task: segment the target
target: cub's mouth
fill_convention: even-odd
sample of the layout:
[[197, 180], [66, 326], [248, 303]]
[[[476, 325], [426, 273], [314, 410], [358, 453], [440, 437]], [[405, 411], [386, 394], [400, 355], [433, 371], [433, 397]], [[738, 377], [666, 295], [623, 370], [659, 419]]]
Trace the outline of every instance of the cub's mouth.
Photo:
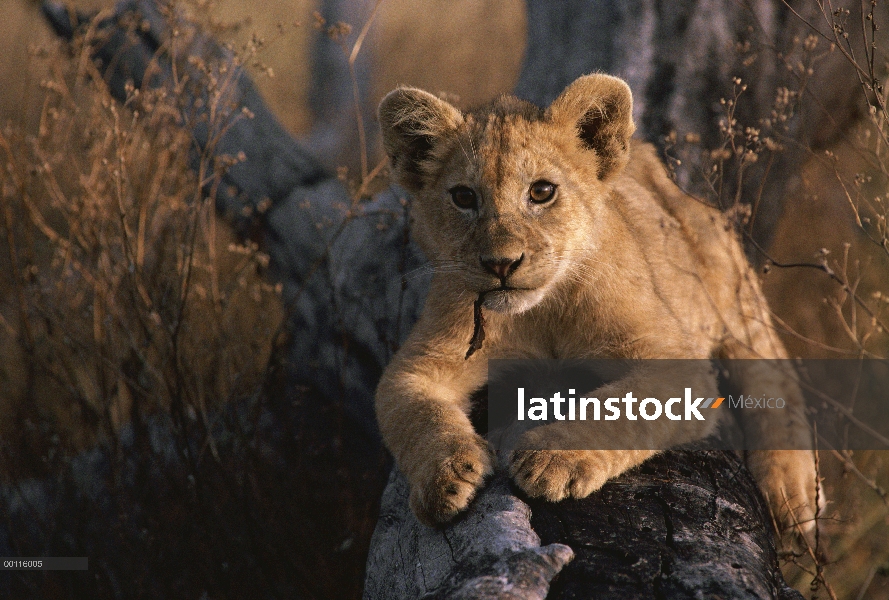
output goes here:
[[499, 287], [479, 292], [473, 308], [474, 329], [465, 358], [469, 359], [476, 351], [482, 347], [485, 337], [484, 327], [485, 323], [483, 309], [510, 314], [518, 314], [536, 305], [543, 298], [544, 290], [540, 288], [522, 288], [509, 286], [504, 283]]
[[495, 310], [495, 305], [503, 301], [510, 296], [515, 295], [520, 295], [524, 292], [531, 291], [533, 288], [515, 286], [504, 283], [498, 286], [480, 290], [479, 297], [483, 299], [483, 307], [490, 310]]
[[533, 288], [515, 286], [503, 284], [498, 287], [482, 292], [486, 294], [496, 292], [525, 291], [529, 291]]
[[491, 311], [507, 313], [517, 313], [522, 312], [537, 303], [541, 294], [540, 288], [521, 287], [504, 284], [498, 287], [480, 292], [479, 296], [482, 301], [482, 307]]

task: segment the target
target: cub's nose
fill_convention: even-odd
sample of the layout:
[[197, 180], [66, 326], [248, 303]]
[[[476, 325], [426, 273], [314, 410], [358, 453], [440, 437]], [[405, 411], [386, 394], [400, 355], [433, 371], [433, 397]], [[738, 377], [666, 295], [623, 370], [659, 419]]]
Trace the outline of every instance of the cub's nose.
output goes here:
[[519, 267], [525, 255], [523, 254], [517, 258], [499, 257], [480, 257], [480, 261], [485, 270], [490, 273], [503, 280], [510, 276]]

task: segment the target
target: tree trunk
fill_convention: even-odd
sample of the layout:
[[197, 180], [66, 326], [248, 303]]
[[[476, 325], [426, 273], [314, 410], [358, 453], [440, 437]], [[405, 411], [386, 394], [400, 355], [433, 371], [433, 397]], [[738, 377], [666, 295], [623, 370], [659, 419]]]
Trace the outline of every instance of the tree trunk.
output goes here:
[[471, 506], [466, 515], [442, 530], [419, 525], [407, 507], [407, 484], [401, 475], [394, 471], [384, 495], [379, 520], [372, 542], [365, 591], [365, 599], [427, 598], [646, 599], [699, 597], [714, 598], [802, 598], [785, 584], [779, 569], [767, 512], [756, 486], [739, 459], [729, 451], [705, 450], [702, 443], [696, 448], [668, 451], [606, 484], [600, 491], [585, 499], [551, 503], [537, 499], [529, 504], [515, 496], [505, 475], [499, 472]]

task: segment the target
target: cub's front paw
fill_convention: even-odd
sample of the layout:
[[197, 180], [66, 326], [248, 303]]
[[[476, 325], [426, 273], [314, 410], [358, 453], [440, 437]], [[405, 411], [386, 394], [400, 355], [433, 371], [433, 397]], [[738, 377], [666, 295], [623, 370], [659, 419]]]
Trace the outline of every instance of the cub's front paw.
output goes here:
[[568, 497], [583, 498], [602, 487], [609, 477], [601, 462], [596, 459], [597, 451], [551, 450], [524, 450], [518, 449], [511, 454], [511, 473], [515, 482], [531, 497], [541, 497], [554, 502]]
[[805, 450], [783, 450], [779, 451], [751, 451], [746, 458], [747, 465], [767, 499], [771, 511], [778, 525], [782, 530], [805, 534], [815, 529], [816, 497], [822, 508], [825, 503], [822, 489], [820, 496], [816, 492], [817, 477], [813, 452]]
[[[492, 458], [487, 441], [478, 434], [449, 439], [441, 445], [441, 451], [436, 455], [428, 456], [411, 487], [410, 506], [417, 518], [425, 524], [432, 526], [448, 522], [468, 506], [478, 488], [487, 476], [493, 472]], [[422, 448], [416, 452], [425, 452]]]

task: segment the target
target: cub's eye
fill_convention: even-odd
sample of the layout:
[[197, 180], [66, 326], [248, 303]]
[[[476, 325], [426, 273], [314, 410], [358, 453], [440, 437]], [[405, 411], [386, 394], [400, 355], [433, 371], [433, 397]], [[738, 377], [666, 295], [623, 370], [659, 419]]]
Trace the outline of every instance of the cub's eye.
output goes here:
[[533, 182], [529, 189], [529, 195], [532, 202], [539, 204], [546, 203], [553, 199], [557, 186], [554, 184], [544, 180]]
[[458, 208], [465, 209], [469, 209], [476, 208], [477, 204], [477, 200], [476, 193], [471, 188], [464, 186], [456, 186], [449, 190], [453, 202]]

